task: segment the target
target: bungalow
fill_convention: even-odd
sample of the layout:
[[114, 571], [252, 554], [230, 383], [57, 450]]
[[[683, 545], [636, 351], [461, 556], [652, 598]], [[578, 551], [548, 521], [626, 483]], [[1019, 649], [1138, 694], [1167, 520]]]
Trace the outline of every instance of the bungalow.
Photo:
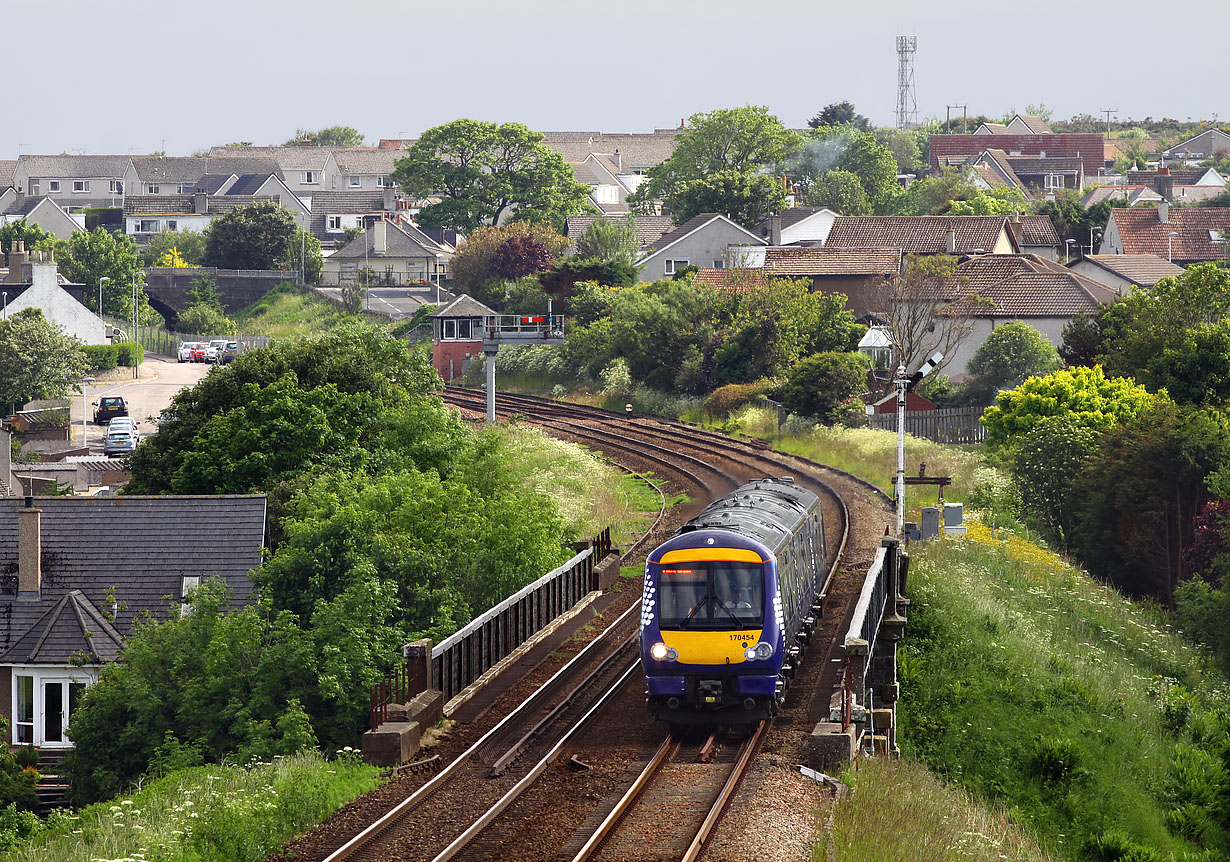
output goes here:
[[70, 214], [52, 199], [46, 196], [32, 197], [18, 194], [13, 187], [7, 187], [0, 195], [0, 224], [23, 221], [36, 225], [59, 239], [67, 240], [74, 232], [85, 230], [85, 215], [81, 213]]
[[1114, 289], [1123, 297], [1138, 287], [1154, 287], [1162, 278], [1181, 275], [1184, 271], [1182, 267], [1178, 266], [1155, 254], [1126, 254], [1112, 255], [1099, 254], [1086, 256], [1072, 265], [1070, 269]]
[[1113, 208], [1100, 246], [1100, 254], [1153, 254], [1180, 265], [1230, 259], [1230, 208], [1207, 207], [1199, 208], [1173, 208], [1165, 201], [1160, 201], [1156, 208]]
[[730, 259], [730, 248], [767, 245], [767, 241], [723, 215], [709, 213], [696, 216], [661, 236], [636, 263], [641, 281], [652, 281], [663, 278], [671, 278], [686, 267], [694, 265], [700, 268], [723, 268], [742, 265], [741, 261]]
[[1006, 216], [856, 216], [837, 218], [825, 244], [825, 248], [899, 248], [904, 255], [928, 255], [945, 254], [954, 255], [1018, 253], [1022, 250]]
[[1183, 160], [1196, 162], [1230, 153], [1230, 134], [1221, 129], [1209, 129], [1199, 134], [1178, 143], [1161, 153], [1162, 157], [1169, 160]]

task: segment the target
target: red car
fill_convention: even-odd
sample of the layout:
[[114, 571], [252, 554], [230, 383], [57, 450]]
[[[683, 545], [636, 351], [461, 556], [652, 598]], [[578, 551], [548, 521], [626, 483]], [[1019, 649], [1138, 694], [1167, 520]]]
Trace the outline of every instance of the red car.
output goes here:
[[193, 362], [206, 362], [206, 352], [208, 345], [207, 343], [196, 343], [192, 348], [190, 352], [190, 360]]

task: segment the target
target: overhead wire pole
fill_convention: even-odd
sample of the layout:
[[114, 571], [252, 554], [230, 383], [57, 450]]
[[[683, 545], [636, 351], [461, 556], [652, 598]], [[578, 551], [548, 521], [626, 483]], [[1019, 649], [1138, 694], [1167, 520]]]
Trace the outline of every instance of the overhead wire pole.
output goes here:
[[1108, 141], [1110, 137], [1110, 119], [1112, 114], [1117, 113], [1118, 109], [1113, 108], [1109, 109], [1101, 109], [1101, 112], [1107, 114], [1106, 138]]

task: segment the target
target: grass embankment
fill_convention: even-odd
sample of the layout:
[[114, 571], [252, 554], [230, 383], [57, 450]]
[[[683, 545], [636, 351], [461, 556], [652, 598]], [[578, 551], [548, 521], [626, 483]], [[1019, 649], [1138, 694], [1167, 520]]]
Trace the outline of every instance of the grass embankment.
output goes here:
[[137, 862], [144, 860], [174, 862], [258, 862], [290, 838], [312, 827], [344, 804], [377, 785], [379, 771], [345, 756], [329, 762], [314, 754], [305, 754], [251, 767], [209, 766], [183, 770], [150, 782], [132, 795], [87, 807], [73, 816], [57, 815], [30, 840], [8, 851], [4, 858], [18, 862]]
[[236, 314], [234, 318], [239, 330], [246, 334], [263, 336], [279, 339], [318, 335], [349, 316], [340, 312], [339, 308], [308, 289], [289, 283], [285, 283], [274, 288], [259, 300]]

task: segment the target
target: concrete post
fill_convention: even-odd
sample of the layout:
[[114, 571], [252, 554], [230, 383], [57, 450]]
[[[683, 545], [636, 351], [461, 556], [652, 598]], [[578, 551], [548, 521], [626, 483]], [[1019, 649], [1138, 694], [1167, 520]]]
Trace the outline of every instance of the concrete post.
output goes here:
[[407, 668], [408, 689], [411, 696], [427, 690], [431, 688], [431, 656], [433, 643], [431, 639], [425, 638], [404, 645], [403, 650]]
[[486, 361], [487, 405], [487, 420], [489, 424], [494, 424], [496, 420], [495, 397], [495, 383], [496, 379], [495, 358], [495, 350], [485, 350]]

